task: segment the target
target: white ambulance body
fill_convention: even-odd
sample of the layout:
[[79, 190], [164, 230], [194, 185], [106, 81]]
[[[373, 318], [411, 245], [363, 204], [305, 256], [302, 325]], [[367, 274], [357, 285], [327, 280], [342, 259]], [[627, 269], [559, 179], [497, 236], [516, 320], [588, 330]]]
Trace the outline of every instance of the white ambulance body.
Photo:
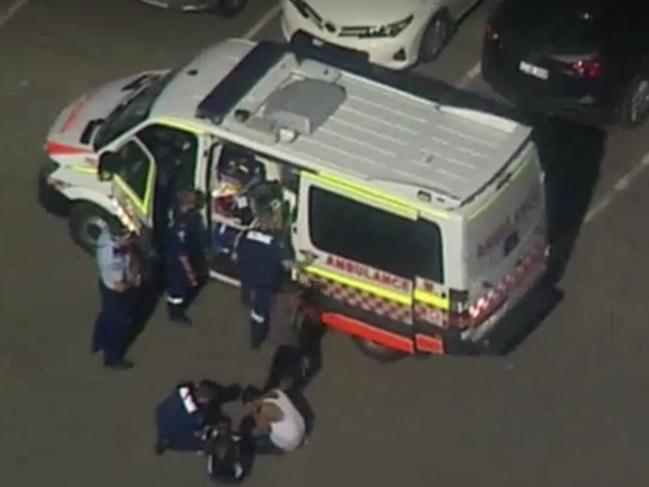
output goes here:
[[[151, 72], [103, 87], [64, 111], [47, 138], [51, 161], [42, 174], [44, 188], [53, 189], [72, 205], [73, 230], [114, 217], [141, 234], [155, 227], [155, 205], [162, 179], [168, 178], [170, 166], [164, 149], [171, 139], [180, 140], [190, 156], [181, 168], [182, 186], [212, 194], [220, 182], [216, 167], [233, 152], [249, 154], [264, 166], [265, 178], [282, 184], [285, 199], [291, 210], [290, 243], [298, 259], [306, 256], [316, 259], [296, 276], [316, 289], [326, 325], [354, 336], [367, 351], [381, 353], [387, 349], [405, 353], [475, 353], [506, 322], [510, 311], [528, 297], [546, 272], [547, 244], [543, 175], [528, 126], [477, 109], [448, 105], [359, 73], [299, 55], [288, 46], [267, 42], [230, 40], [209, 48], [184, 67], [171, 73]], [[121, 154], [122, 160], [111, 181], [99, 181], [96, 172], [106, 154]], [[210, 228], [225, 220], [214, 212], [211, 200], [204, 215]], [[214, 267], [214, 275], [236, 283], [236, 270]]]

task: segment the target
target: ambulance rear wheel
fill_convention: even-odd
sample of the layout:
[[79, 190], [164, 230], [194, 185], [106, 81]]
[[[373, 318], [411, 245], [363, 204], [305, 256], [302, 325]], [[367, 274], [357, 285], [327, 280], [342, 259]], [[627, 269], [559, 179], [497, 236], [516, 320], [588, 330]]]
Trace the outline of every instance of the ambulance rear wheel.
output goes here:
[[405, 357], [404, 353], [384, 346], [370, 340], [358, 337], [353, 337], [353, 340], [357, 348], [365, 355], [380, 362], [387, 363], [399, 360]]
[[103, 229], [109, 226], [119, 226], [118, 221], [111, 215], [100, 207], [88, 202], [81, 202], [75, 204], [72, 208], [68, 217], [68, 227], [70, 235], [73, 241], [86, 252], [90, 254], [94, 254], [96, 249], [98, 239]]

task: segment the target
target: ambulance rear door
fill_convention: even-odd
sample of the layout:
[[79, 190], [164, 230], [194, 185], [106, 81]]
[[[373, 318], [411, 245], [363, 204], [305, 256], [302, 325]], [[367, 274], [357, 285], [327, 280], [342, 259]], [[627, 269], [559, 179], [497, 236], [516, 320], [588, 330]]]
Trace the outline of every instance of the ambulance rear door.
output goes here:
[[344, 332], [388, 347], [406, 352], [414, 352], [413, 306], [414, 282], [428, 250], [426, 241], [421, 236], [417, 211], [404, 203], [378, 193], [367, 186], [352, 183], [337, 177], [303, 172], [300, 178], [297, 216], [293, 229], [293, 242], [298, 259], [310, 256], [315, 257], [313, 264], [307, 267], [304, 274], [319, 290], [319, 294], [329, 314], [325, 323]]

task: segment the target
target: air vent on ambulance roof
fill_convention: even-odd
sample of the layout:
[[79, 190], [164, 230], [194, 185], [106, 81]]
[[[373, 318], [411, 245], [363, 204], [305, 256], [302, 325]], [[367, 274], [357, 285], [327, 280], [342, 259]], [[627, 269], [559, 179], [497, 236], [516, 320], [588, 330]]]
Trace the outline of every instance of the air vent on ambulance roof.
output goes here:
[[263, 114], [264, 119], [274, 122], [277, 126], [295, 131], [300, 134], [310, 134], [327, 121], [345, 100], [347, 96], [344, 88], [333, 83], [311, 79], [303, 79], [289, 84], [270, 95], [265, 106]]

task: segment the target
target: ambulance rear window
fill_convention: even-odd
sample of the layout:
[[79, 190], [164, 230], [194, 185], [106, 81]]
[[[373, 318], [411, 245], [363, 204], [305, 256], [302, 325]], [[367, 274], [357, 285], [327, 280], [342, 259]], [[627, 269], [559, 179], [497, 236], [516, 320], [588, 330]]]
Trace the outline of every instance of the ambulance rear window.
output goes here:
[[443, 283], [442, 249], [441, 234], [438, 226], [431, 221], [414, 221], [350, 199], [317, 187], [311, 187], [309, 197], [309, 222], [311, 242], [319, 249], [402, 277], [410, 279], [416, 276]]

